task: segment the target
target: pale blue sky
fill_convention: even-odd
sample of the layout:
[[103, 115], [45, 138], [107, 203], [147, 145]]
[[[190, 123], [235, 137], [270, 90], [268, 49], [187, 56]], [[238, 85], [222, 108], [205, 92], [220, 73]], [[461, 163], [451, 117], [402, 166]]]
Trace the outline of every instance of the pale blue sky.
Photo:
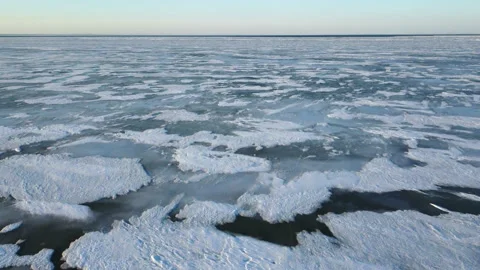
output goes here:
[[408, 34], [431, 33], [480, 33], [480, 0], [202, 0], [0, 0], [0, 34], [380, 34], [401, 33]]

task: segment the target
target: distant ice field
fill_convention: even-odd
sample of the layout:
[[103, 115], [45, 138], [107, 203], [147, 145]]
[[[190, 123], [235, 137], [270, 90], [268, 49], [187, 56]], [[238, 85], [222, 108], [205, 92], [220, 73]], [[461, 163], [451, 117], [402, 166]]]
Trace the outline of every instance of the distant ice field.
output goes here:
[[431, 37], [270, 38], [206, 37], [0, 37], [0, 229], [0, 267], [107, 269], [469, 269], [480, 268], [480, 102], [480, 43], [477, 37]]

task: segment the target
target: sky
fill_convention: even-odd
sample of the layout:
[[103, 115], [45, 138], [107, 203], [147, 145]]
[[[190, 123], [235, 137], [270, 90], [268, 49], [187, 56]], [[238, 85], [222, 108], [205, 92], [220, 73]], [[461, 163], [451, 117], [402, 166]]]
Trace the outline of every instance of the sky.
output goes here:
[[181, 35], [244, 34], [251, 35], [272, 34], [276, 35], [339, 34], [439, 34], [480, 33], [480, 0], [0, 0], [0, 34], [135, 34], [144, 35], [153, 34], [162, 35], [177, 34]]

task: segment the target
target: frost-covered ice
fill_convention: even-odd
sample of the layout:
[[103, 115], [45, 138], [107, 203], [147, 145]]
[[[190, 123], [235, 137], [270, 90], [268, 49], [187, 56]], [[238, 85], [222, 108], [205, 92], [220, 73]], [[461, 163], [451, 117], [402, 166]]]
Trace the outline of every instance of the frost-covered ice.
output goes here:
[[198, 171], [208, 173], [225, 173], [254, 172], [261, 172], [270, 170], [271, 165], [269, 161], [260, 158], [237, 154], [216, 151], [212, 151], [205, 147], [201, 146], [189, 146], [189, 147], [178, 149], [174, 156], [175, 160], [179, 163], [178, 167], [184, 171], [191, 171], [196, 172]]
[[0, 161], [0, 196], [11, 196], [18, 200], [56, 202], [77, 204], [94, 201], [106, 197], [113, 197], [133, 191], [150, 182], [150, 178], [136, 159], [118, 159], [98, 157], [71, 158], [65, 155], [23, 155], [21, 156], [14, 156]]
[[28, 201], [22, 201], [15, 203], [14, 207], [20, 210], [26, 212], [31, 215], [42, 216], [54, 216], [61, 217], [66, 219], [75, 220], [87, 220], [93, 217], [93, 213], [89, 207], [81, 205], [74, 205], [62, 203], [54, 202]]

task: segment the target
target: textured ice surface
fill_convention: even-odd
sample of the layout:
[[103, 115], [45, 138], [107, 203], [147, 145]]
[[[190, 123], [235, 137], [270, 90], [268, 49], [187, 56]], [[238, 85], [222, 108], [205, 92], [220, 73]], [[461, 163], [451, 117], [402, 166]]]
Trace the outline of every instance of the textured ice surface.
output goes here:
[[167, 122], [190, 121], [205, 121], [209, 119], [208, 115], [201, 115], [191, 112], [184, 110], [170, 110], [166, 111], [162, 111], [157, 115], [153, 119], [168, 121]]
[[93, 217], [93, 213], [89, 207], [81, 205], [74, 205], [55, 202], [28, 201], [22, 201], [15, 203], [15, 207], [20, 210], [29, 213], [30, 215], [45, 216], [55, 216], [73, 220], [87, 220]]
[[[410, 211], [402, 211], [382, 214], [370, 212], [361, 212], [339, 215], [330, 214], [320, 217], [329, 227], [338, 239], [334, 240], [318, 233], [309, 234], [303, 233], [299, 235], [300, 246], [291, 249], [240, 236], [234, 236], [220, 232], [210, 225], [218, 217], [218, 222], [223, 222], [229, 206], [201, 204], [186, 210], [190, 219], [185, 222], [173, 222], [165, 218], [174, 205], [165, 208], [157, 207], [144, 212], [141, 217], [130, 219], [129, 223], [123, 222], [116, 223], [111, 231], [105, 234], [96, 232], [89, 233], [74, 242], [63, 254], [68, 265], [80, 268], [125, 269], [136, 267], [147, 269], [153, 268], [210, 269], [215, 268], [296, 269], [300, 268], [315, 269], [387, 269], [410, 268], [444, 268], [453, 269], [460, 264], [467, 269], [475, 268], [478, 263], [479, 249], [478, 231], [480, 227], [480, 221], [477, 216], [458, 214], [450, 214], [437, 218]], [[216, 210], [206, 218], [202, 215], [190, 214], [195, 207], [200, 213], [211, 207]]]
[[265, 174], [260, 176], [260, 182], [270, 186], [270, 190], [268, 194], [255, 194], [247, 193], [241, 196], [238, 200], [238, 205], [247, 211], [243, 214], [253, 214], [258, 213], [265, 220], [270, 222], [291, 221], [298, 214], [308, 214], [319, 208], [322, 202], [326, 201], [330, 197], [330, 193], [329, 189], [333, 187], [342, 188], [353, 188], [358, 184], [359, 180], [355, 174], [350, 172], [307, 172], [287, 183], [273, 175]]
[[0, 245], [0, 268], [13, 267], [29, 266], [32, 270], [45, 270], [54, 269], [54, 267], [50, 260], [53, 250], [45, 249], [34, 255], [29, 255], [21, 256], [15, 255], [20, 248], [18, 246], [9, 244], [11, 245]]
[[21, 221], [14, 223], [8, 225], [4, 227], [0, 230], [0, 234], [9, 232], [15, 230], [21, 226], [23, 222]]
[[471, 187], [480, 188], [480, 181], [478, 177], [480, 173], [480, 168], [467, 164], [458, 163], [452, 156], [451, 152], [446, 151], [423, 149], [411, 149], [406, 156], [418, 161], [427, 162], [426, 166], [418, 166], [411, 168], [400, 168], [389, 160], [385, 158], [377, 158], [366, 164], [358, 174], [360, 177], [361, 182], [355, 189], [359, 190], [380, 192], [398, 190], [435, 189], [437, 185], [445, 185]]
[[0, 194], [4, 196], [10, 195], [18, 200], [56, 202], [77, 204], [94, 201], [106, 197], [113, 197], [135, 190], [148, 183], [150, 179], [136, 159], [118, 159], [98, 157], [71, 158], [65, 155], [24, 155], [22, 156], [14, 156], [0, 161]]
[[[70, 219], [80, 203], [127, 193], [155, 179], [155, 183], [125, 196], [92, 204], [94, 222], [109, 227], [113, 218], [127, 219], [157, 205], [163, 205], [173, 195], [185, 193], [185, 208], [175, 210], [182, 223], [144, 217], [145, 224], [118, 222], [111, 233], [92, 234], [92, 247], [108, 247], [112, 259], [85, 244], [84, 250], [92, 250], [94, 263], [83, 252], [79, 261], [94, 268], [115, 268], [127, 260], [135, 263], [126, 268], [235, 268], [346, 269], [369, 268], [425, 268], [452, 267], [454, 260], [465, 261], [464, 268], [480, 268], [471, 261], [479, 254], [434, 253], [437, 247], [425, 251], [425, 266], [415, 247], [416, 239], [432, 239], [423, 225], [427, 221], [442, 229], [439, 238], [463, 251], [462, 245], [475, 238], [461, 238], [461, 232], [445, 233], [453, 228], [468, 228], [467, 216], [454, 214], [453, 209], [466, 209], [478, 201], [480, 144], [479, 37], [271, 38], [210, 37], [206, 38], [142, 37], [22, 37], [0, 38], [0, 194], [8, 198], [0, 203], [0, 213], [9, 213], [8, 222], [25, 221], [21, 231], [28, 233], [30, 220], [43, 219], [43, 215], [29, 215], [10, 206], [21, 201], [29, 203], [30, 209], [50, 215], [53, 210]], [[340, 242], [319, 234], [300, 234], [298, 247], [287, 249], [244, 237], [236, 237], [216, 231], [214, 224], [232, 220], [234, 212], [285, 224], [265, 225], [278, 228], [290, 223], [295, 229], [303, 223], [293, 218], [298, 214], [309, 214], [329, 199], [331, 190], [336, 188], [352, 190], [369, 200], [380, 195], [401, 205], [423, 205], [437, 212], [432, 204], [452, 213], [438, 217], [414, 216], [406, 212], [389, 214], [357, 213], [326, 217], [345, 221], [345, 232], [338, 230]], [[389, 239], [388, 233], [401, 234], [391, 216], [419, 230], [408, 234], [404, 244]], [[425, 196], [414, 202], [400, 190], [428, 189], [432, 194], [442, 193], [441, 198]], [[125, 258], [118, 242], [106, 244], [105, 239], [125, 241]], [[370, 239], [378, 231], [386, 234], [378, 239]], [[446, 222], [446, 217], [456, 218], [460, 223]], [[438, 188], [438, 185], [459, 186], [463, 188]], [[40, 200], [43, 211], [32, 207]], [[355, 244], [345, 246], [347, 235]], [[346, 210], [365, 206], [345, 205]], [[41, 244], [34, 239], [27, 239], [31, 245]]]
[[238, 213], [238, 208], [235, 206], [227, 204], [217, 203], [209, 201], [198, 201], [184, 207], [176, 216], [177, 218], [184, 219], [183, 223], [193, 223], [206, 225], [210, 225], [221, 224], [234, 221], [236, 216]]
[[234, 151], [243, 148], [253, 146], [259, 148], [276, 146], [277, 145], [288, 145], [292, 143], [308, 141], [309, 140], [318, 140], [322, 138], [312, 133], [290, 130], [285, 130], [281, 128], [277, 130], [269, 129], [258, 131], [233, 131], [234, 135], [227, 135], [217, 134], [207, 131], [200, 131], [189, 136], [182, 137], [175, 134], [168, 134], [164, 128], [146, 130], [142, 132], [128, 131], [119, 134], [115, 134], [116, 137], [124, 139], [130, 139], [139, 143], [150, 144], [158, 146], [163, 146], [186, 147], [195, 143], [207, 143], [213, 148], [219, 146], [226, 146], [229, 150]]
[[184, 171], [192, 171], [196, 172], [199, 171], [207, 173], [223, 173], [254, 172], [261, 172], [270, 170], [270, 162], [264, 159], [243, 155], [209, 150], [208, 148], [201, 146], [190, 146], [188, 147], [177, 150], [174, 156], [175, 160], [179, 163], [178, 167]]
[[[351, 257], [357, 260], [374, 264], [387, 266], [390, 268], [421, 269], [456, 269], [460, 266], [465, 269], [473, 269], [478, 266], [480, 253], [478, 231], [480, 227], [480, 217], [472, 215], [458, 214], [449, 214], [438, 217], [432, 217], [411, 211], [401, 211], [381, 214], [370, 212], [359, 212], [340, 215], [329, 214], [320, 218], [329, 226], [332, 232], [338, 239], [340, 243], [340, 249], [333, 251], [339, 256]], [[300, 240], [301, 244], [305, 244], [304, 240]], [[306, 241], [309, 236], [305, 235]]]
[[[243, 237], [234, 237], [216, 230], [212, 225], [205, 225], [206, 218], [199, 216], [200, 220], [197, 224], [194, 220], [184, 223], [175, 223], [164, 218], [172, 206], [165, 208], [157, 207], [144, 212], [141, 217], [130, 219], [129, 223], [123, 222], [116, 223], [111, 231], [105, 234], [95, 232], [87, 234], [76, 241], [65, 251], [63, 255], [68, 265], [80, 268], [99, 269], [97, 268], [122, 269], [140, 268], [145, 269], [160, 268], [173, 269], [205, 269], [209, 268], [226, 269], [242, 267], [252, 268], [269, 268], [281, 261], [284, 254], [289, 249]], [[116, 248], [122, 246], [121, 251]], [[220, 219], [224, 218], [223, 212]]]
[[85, 130], [90, 129], [94, 129], [94, 127], [90, 126], [81, 125], [77, 126], [67, 125], [51, 125], [40, 128], [36, 127], [12, 128], [0, 126], [0, 151], [11, 150], [15, 149], [23, 145], [25, 145], [43, 141], [56, 140], [72, 135], [77, 134]]

